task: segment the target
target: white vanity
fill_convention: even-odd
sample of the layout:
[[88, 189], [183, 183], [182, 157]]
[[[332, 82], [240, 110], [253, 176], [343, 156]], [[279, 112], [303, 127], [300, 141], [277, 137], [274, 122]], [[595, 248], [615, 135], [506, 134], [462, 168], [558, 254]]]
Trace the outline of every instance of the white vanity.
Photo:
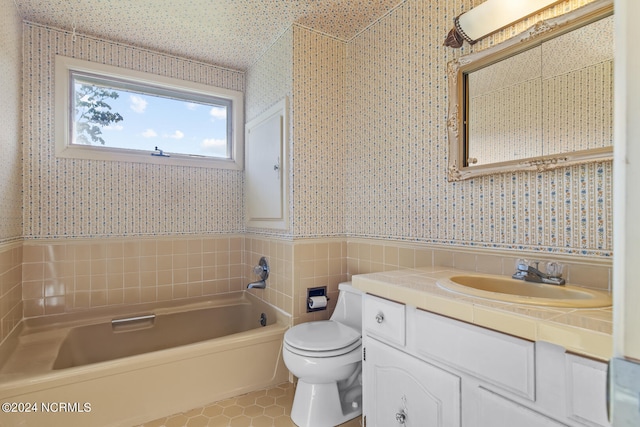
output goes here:
[[366, 292], [363, 308], [363, 413], [368, 427], [411, 426], [455, 426], [472, 427], [608, 426], [606, 407], [606, 365], [611, 349], [611, 334], [607, 327], [612, 309], [581, 309], [528, 306], [497, 302], [458, 294], [439, 288], [437, 281], [461, 272], [448, 268], [426, 268], [353, 276], [354, 286]]

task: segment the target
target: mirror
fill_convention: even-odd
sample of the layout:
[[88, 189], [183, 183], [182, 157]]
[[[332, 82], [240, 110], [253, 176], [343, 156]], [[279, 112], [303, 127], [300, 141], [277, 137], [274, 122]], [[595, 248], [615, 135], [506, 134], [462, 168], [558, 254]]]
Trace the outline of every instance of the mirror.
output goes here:
[[612, 159], [613, 149], [613, 6], [611, 0], [599, 0], [572, 12], [550, 20], [540, 22], [523, 33], [491, 48], [462, 57], [449, 63], [448, 72], [450, 94], [447, 126], [449, 134], [449, 181], [456, 181], [483, 175], [528, 170], [544, 170], [573, 164]]

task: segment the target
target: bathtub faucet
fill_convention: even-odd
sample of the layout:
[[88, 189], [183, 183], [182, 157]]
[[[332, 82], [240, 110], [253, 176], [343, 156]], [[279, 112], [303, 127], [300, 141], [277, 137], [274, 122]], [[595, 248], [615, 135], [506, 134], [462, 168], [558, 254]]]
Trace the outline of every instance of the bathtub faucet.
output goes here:
[[260, 281], [253, 282], [248, 284], [247, 287], [247, 289], [262, 289], [266, 288], [266, 283], [264, 280], [260, 280]]
[[250, 283], [247, 285], [247, 289], [262, 289], [266, 288], [266, 281], [269, 275], [270, 270], [267, 261], [265, 257], [261, 257], [258, 265], [254, 267], [254, 273], [259, 276], [260, 280], [255, 282]]

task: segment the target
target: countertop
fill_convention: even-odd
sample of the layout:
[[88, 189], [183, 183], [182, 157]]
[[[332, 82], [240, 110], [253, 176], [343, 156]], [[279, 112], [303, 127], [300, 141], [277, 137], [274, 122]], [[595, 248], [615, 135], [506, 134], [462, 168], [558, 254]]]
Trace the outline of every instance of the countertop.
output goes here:
[[533, 341], [544, 341], [562, 346], [570, 352], [607, 362], [612, 356], [613, 345], [612, 336], [612, 307], [581, 309], [541, 306], [507, 303], [464, 295], [441, 288], [437, 285], [437, 280], [460, 274], [479, 274], [446, 267], [426, 267], [421, 268], [391, 271], [358, 275], [353, 275], [352, 282], [354, 287], [367, 293], [473, 324]]

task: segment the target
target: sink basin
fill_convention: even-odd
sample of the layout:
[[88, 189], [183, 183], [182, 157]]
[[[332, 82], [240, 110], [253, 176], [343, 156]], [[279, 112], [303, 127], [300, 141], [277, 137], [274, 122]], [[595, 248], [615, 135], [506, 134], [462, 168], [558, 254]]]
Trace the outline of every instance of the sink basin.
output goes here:
[[610, 295], [605, 292], [569, 285], [560, 286], [528, 282], [513, 279], [502, 276], [488, 275], [457, 275], [437, 282], [440, 287], [454, 292], [476, 297], [513, 303], [546, 306], [582, 308], [609, 307], [612, 303]]

